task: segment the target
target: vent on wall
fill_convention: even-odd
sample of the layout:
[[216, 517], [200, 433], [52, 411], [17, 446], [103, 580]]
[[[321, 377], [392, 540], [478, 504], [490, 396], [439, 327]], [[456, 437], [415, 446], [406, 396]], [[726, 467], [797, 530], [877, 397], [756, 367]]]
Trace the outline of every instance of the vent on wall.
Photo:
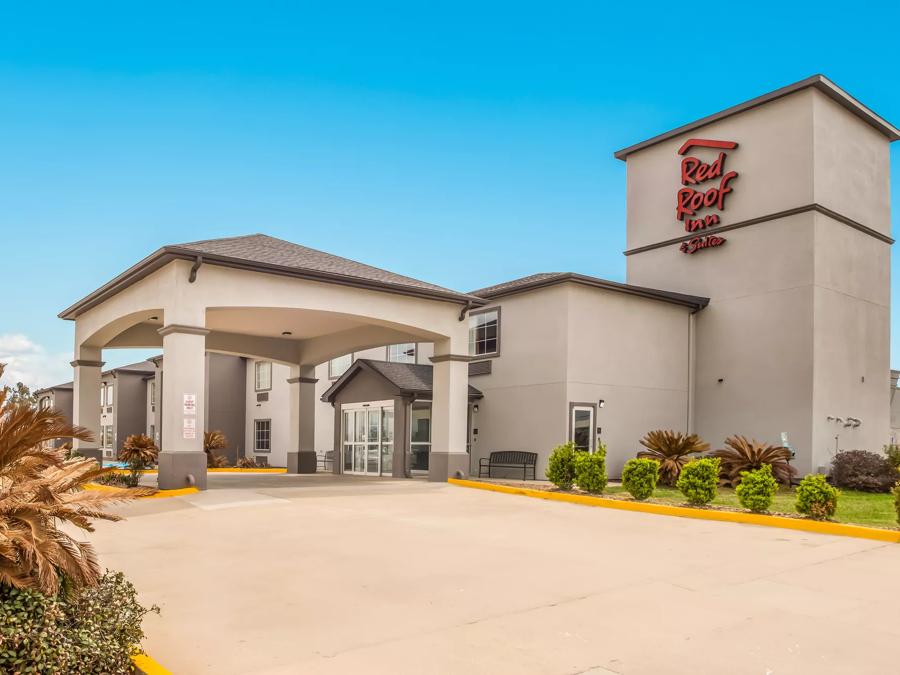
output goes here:
[[265, 402], [269, 400], [269, 393], [267, 392], [265, 393], [258, 393], [257, 396], [257, 402]]
[[468, 373], [470, 377], [473, 376], [491, 374], [492, 370], [492, 360], [485, 360], [487, 361], [471, 362], [468, 366]]
[[265, 456], [256, 455], [255, 458], [256, 462], [258, 466], [264, 467], [268, 466], [268, 458]]

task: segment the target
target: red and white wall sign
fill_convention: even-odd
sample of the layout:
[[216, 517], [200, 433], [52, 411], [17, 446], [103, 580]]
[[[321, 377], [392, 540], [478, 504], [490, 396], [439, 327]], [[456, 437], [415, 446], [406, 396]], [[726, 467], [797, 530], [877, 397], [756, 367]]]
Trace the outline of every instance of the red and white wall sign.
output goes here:
[[[702, 232], [721, 223], [720, 213], [725, 210], [728, 196], [733, 190], [731, 183], [738, 177], [738, 173], [727, 167], [728, 152], [738, 147], [737, 142], [695, 138], [690, 138], [682, 146], [677, 153], [682, 156], [680, 171], [681, 185], [676, 194], [676, 218], [683, 223], [686, 233]], [[725, 243], [726, 238], [704, 233], [682, 243], [680, 250], [685, 253], [692, 254], [707, 248], [720, 246]], [[694, 148], [719, 150], [717, 158], [706, 161], [688, 153]]]

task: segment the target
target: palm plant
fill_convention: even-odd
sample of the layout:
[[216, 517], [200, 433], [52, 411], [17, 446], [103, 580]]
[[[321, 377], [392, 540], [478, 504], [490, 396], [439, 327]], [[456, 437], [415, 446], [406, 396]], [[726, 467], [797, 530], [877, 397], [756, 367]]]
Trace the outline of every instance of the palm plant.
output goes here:
[[[86, 531], [93, 531], [92, 521], [98, 519], [116, 521], [122, 518], [103, 510], [110, 504], [153, 493], [152, 489], [118, 490], [111, 492], [84, 491], [85, 484], [110, 472], [99, 467], [95, 460], [83, 458], [66, 459], [66, 450], [44, 446], [45, 443], [61, 438], [74, 438], [90, 442], [92, 436], [86, 429], [68, 424], [61, 412], [51, 409], [42, 409], [11, 400], [6, 391], [0, 391], [0, 584], [35, 589], [47, 594], [57, 594], [63, 577], [75, 586], [95, 585], [100, 577], [100, 570], [95, 551], [89, 543], [78, 540], [60, 528], [60, 524], [69, 524]], [[0, 364], [0, 376], [5, 368]]]
[[250, 456], [246, 456], [241, 458], [237, 460], [237, 468], [257, 468], [257, 465], [255, 457]]
[[669, 430], [656, 430], [648, 432], [639, 442], [647, 449], [638, 452], [637, 457], [642, 458], [653, 459], [659, 462], [659, 483], [668, 486], [674, 486], [681, 472], [682, 467], [691, 459], [690, 455], [704, 452], [709, 448], [709, 444], [705, 442], [696, 434], [686, 434]]
[[791, 451], [786, 447], [770, 445], [736, 435], [725, 440], [726, 448], [715, 450], [711, 456], [720, 458], [720, 479], [723, 484], [734, 486], [741, 482], [741, 472], [756, 470], [767, 464], [771, 466], [774, 478], [780, 483], [789, 485], [797, 470], [790, 465]]
[[215, 450], [222, 449], [227, 447], [227, 439], [224, 433], [218, 430], [204, 432], [204, 450], [207, 455], [207, 468], [222, 468], [228, 466], [227, 458], [215, 452]]
[[156, 462], [158, 458], [159, 451], [153, 440], [145, 434], [134, 434], [127, 437], [119, 454], [119, 458], [129, 464], [130, 471], [129, 482], [129, 487], [136, 487], [139, 482], [141, 471]]

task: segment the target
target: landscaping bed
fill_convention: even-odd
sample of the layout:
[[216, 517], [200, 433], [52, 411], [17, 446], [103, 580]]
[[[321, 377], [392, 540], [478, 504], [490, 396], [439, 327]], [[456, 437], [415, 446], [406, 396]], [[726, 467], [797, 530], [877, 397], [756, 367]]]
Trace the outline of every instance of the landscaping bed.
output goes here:
[[[833, 521], [838, 522], [897, 531], [897, 518], [892, 494], [865, 492], [843, 489]], [[688, 504], [679, 490], [673, 487], [657, 486], [652, 496], [643, 502], [703, 509], [709, 508], [745, 512], [741, 506], [733, 488], [719, 487], [716, 496], [708, 507], [699, 507]], [[795, 488], [782, 487], [775, 493], [769, 514], [795, 518], [804, 518], [795, 511]], [[551, 492], [586, 495], [590, 494], [574, 487], [570, 490], [561, 490], [548, 483], [536, 481], [521, 481], [476, 479], [481, 482], [501, 484]], [[621, 485], [610, 483], [600, 497], [636, 502]]]

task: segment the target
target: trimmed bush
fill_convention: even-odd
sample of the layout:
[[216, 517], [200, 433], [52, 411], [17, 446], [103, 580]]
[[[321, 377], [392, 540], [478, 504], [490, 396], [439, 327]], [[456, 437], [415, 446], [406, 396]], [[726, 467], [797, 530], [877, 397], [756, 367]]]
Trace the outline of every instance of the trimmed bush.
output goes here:
[[545, 473], [548, 480], [558, 488], [564, 490], [570, 490], [574, 483], [576, 474], [575, 463], [576, 450], [574, 442], [570, 442], [558, 446], [552, 451], [548, 461], [548, 466]]
[[659, 461], [652, 459], [634, 458], [625, 463], [622, 474], [622, 485], [636, 500], [644, 500], [652, 496], [659, 478]]
[[893, 491], [895, 509], [897, 514], [897, 519], [899, 525], [900, 523], [900, 481], [898, 481]]
[[894, 444], [884, 445], [884, 452], [889, 462], [900, 472], [900, 445]]
[[160, 612], [157, 607], [145, 608], [137, 600], [135, 589], [122, 573], [107, 572], [96, 587], [62, 590], [54, 597], [32, 590], [0, 585], [0, 673], [132, 673], [131, 656], [140, 651], [140, 642], [144, 636], [141, 627], [142, 618], [149, 612]]
[[604, 443], [599, 443], [595, 453], [577, 452], [575, 458], [575, 483], [581, 490], [593, 494], [601, 494], [606, 487], [608, 479], [606, 468], [606, 447]]
[[764, 463], [759, 469], [751, 471], [741, 471], [740, 476], [740, 482], [735, 489], [736, 494], [742, 506], [754, 512], [764, 512], [768, 511], [778, 487], [778, 484], [773, 474], [772, 466]]
[[874, 452], [859, 450], [851, 450], [837, 453], [833, 459], [830, 477], [831, 483], [837, 487], [872, 492], [890, 492], [898, 479], [898, 471], [886, 457]]
[[836, 510], [840, 491], [828, 483], [824, 475], [818, 474], [809, 474], [801, 481], [796, 491], [797, 498], [796, 509], [799, 513], [821, 520], [832, 518]]
[[719, 477], [720, 462], [718, 458], [705, 457], [688, 462], [682, 469], [676, 485], [690, 504], [701, 505], [710, 503], [716, 497]]

